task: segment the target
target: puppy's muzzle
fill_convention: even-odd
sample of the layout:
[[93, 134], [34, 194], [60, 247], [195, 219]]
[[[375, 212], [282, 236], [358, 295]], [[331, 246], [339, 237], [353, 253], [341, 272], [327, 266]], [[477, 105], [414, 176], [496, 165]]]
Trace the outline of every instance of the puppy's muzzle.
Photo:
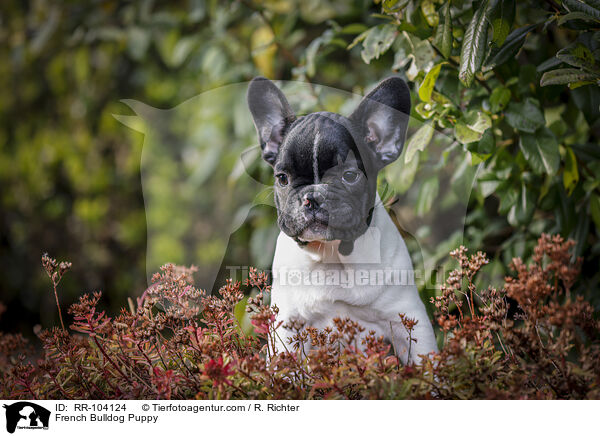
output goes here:
[[327, 225], [329, 220], [329, 214], [323, 207], [325, 200], [324, 195], [317, 191], [308, 191], [302, 198], [302, 203], [303, 211], [306, 217], [310, 220], [312, 220], [321, 224]]

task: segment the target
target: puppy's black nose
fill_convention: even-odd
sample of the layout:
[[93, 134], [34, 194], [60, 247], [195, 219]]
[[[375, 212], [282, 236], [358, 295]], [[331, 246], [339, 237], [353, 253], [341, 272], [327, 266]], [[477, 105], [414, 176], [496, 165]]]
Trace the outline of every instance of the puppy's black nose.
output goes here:
[[303, 206], [308, 210], [315, 210], [319, 208], [322, 204], [324, 200], [323, 196], [317, 192], [307, 192], [303, 197]]

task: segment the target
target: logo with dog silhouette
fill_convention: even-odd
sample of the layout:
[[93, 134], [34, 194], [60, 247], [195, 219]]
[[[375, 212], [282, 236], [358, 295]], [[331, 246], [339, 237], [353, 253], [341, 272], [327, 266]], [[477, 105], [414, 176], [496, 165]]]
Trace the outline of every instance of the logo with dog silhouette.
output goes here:
[[48, 429], [51, 412], [45, 408], [34, 403], [25, 401], [21, 401], [8, 405], [4, 405], [6, 417], [6, 429], [10, 434], [14, 433], [16, 429]]

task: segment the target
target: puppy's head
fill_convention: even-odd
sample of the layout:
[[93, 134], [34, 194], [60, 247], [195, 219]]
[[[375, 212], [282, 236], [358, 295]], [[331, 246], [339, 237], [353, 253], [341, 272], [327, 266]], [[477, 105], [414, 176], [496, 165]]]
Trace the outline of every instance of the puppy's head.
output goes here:
[[369, 225], [375, 202], [378, 171], [396, 159], [400, 155], [404, 143], [410, 110], [410, 93], [404, 81], [398, 78], [390, 78], [382, 82], [364, 98], [349, 118], [330, 112], [319, 112], [297, 117], [281, 91], [270, 81], [264, 78], [256, 78], [249, 84], [248, 103], [258, 133], [263, 158], [273, 167], [275, 176], [275, 202], [278, 212], [278, 223], [282, 231], [299, 242], [341, 240], [341, 247], [352, 247], [353, 241], [365, 232]]

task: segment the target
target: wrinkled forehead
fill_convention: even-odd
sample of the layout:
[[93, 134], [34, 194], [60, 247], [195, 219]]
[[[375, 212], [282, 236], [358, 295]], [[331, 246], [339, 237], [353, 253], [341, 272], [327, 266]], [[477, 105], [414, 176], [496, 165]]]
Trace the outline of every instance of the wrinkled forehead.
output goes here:
[[367, 156], [361, 152], [356, 129], [347, 118], [337, 114], [326, 112], [318, 112], [299, 118], [290, 128], [287, 134], [275, 166], [275, 171], [282, 171], [291, 172], [298, 175], [314, 178], [321, 178], [327, 171], [337, 168], [341, 165], [345, 167], [353, 165], [364, 171]]

